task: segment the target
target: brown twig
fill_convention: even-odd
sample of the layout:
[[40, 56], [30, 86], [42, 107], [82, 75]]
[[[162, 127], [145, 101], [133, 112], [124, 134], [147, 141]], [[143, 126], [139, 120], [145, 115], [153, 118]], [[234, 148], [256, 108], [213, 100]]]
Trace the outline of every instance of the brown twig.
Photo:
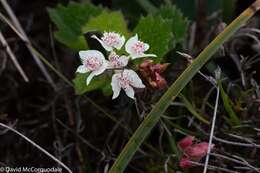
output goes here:
[[53, 80], [46, 69], [43, 64], [38, 57], [31, 48], [31, 43], [28, 37], [24, 31], [21, 25], [13, 11], [9, 5], [6, 0], [1, 0], [1, 2], [4, 8], [7, 12], [10, 18], [13, 23], [13, 24], [22, 36], [23, 36], [26, 46], [30, 52], [33, 58], [36, 63], [47, 80], [56, 91], [57, 89], [57, 88]]
[[30, 139], [21, 133], [11, 127], [8, 126], [2, 123], [0, 123], [0, 126], [9, 130], [13, 132], [24, 139], [38, 149], [50, 158], [56, 162], [60, 165], [66, 170], [70, 173], [72, 173], [72, 172], [66, 165], [56, 158], [51, 154], [40, 146]]
[[0, 41], [2, 45], [6, 51], [12, 61], [19, 72], [23, 78], [25, 82], [29, 82], [29, 80], [27, 76], [23, 70], [19, 63], [16, 59], [16, 58], [9, 45], [8, 44], [8, 43], [2, 33], [1, 31], [0, 33]]

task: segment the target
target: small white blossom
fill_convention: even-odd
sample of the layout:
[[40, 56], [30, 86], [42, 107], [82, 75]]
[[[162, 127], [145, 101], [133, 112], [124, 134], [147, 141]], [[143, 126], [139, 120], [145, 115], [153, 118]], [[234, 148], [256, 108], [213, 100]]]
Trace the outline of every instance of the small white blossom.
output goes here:
[[112, 99], [114, 99], [118, 97], [122, 88], [125, 92], [127, 96], [133, 99], [135, 99], [134, 94], [134, 88], [145, 88], [145, 86], [142, 82], [142, 81], [137, 74], [137, 73], [132, 70], [125, 69], [125, 70], [115, 74], [112, 76], [112, 80], [111, 85], [112, 85], [113, 95]]
[[108, 68], [112, 69], [117, 68], [122, 68], [126, 66], [127, 66], [129, 59], [129, 57], [122, 55], [124, 56], [120, 56], [115, 53], [116, 52], [111, 52], [108, 58], [109, 60]]
[[89, 50], [85, 51], [80, 51], [79, 54], [80, 58], [83, 64], [78, 67], [76, 72], [80, 73], [84, 73], [91, 72], [87, 78], [86, 82], [87, 86], [95, 75], [96, 76], [99, 75], [105, 71], [108, 65], [108, 63], [103, 54], [100, 52], [96, 50]]
[[92, 38], [97, 39], [101, 44], [107, 51], [111, 51], [115, 48], [119, 50], [120, 49], [121, 49], [125, 42], [125, 37], [120, 35], [119, 33], [113, 32], [104, 32], [104, 33], [100, 40], [97, 36], [93, 35]]
[[145, 57], [156, 57], [156, 55], [154, 54], [145, 54], [144, 52], [148, 50], [149, 49], [149, 45], [148, 44], [143, 42], [139, 40], [138, 41], [138, 36], [136, 33], [136, 35], [132, 37], [126, 42], [125, 47], [127, 53], [129, 53], [132, 58], [133, 59]]

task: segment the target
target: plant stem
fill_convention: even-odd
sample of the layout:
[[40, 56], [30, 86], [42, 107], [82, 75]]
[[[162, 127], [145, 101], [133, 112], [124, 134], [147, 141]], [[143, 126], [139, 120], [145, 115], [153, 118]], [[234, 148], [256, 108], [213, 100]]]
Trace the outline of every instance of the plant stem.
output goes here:
[[217, 114], [218, 105], [219, 101], [219, 97], [220, 91], [219, 87], [217, 87], [217, 92], [215, 104], [214, 110], [212, 123], [211, 128], [209, 142], [209, 146], [207, 151], [207, 155], [205, 161], [203, 173], [207, 173], [209, 159], [211, 150], [212, 142], [213, 139], [215, 126]]
[[198, 56], [193, 62], [181, 75], [170, 87], [157, 103], [146, 118], [144, 120], [137, 129], [124, 148], [121, 152], [113, 165], [108, 173], [122, 173], [142, 143], [148, 135], [159, 120], [161, 115], [166, 111], [172, 100], [176, 98], [181, 91], [206, 62], [208, 61], [224, 42], [228, 40], [235, 32], [247, 22], [260, 7], [260, 0], [258, 0], [248, 8], [228, 26], [227, 26], [225, 30], [216, 37]]
[[13, 132], [21, 137], [31, 144], [46, 155], [53, 160], [63, 167], [66, 171], [67, 169], [67, 172], [72, 173], [72, 172], [68, 166], [67, 166], [62, 162], [47, 151], [33, 141], [21, 133], [11, 127], [8, 126], [2, 123], [0, 123], [0, 126], [5, 128]]

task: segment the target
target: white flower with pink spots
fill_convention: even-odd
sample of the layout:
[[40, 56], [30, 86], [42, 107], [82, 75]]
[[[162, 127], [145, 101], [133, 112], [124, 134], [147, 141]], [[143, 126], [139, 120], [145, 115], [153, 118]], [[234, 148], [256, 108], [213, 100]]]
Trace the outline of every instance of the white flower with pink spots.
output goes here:
[[78, 67], [76, 72], [81, 73], [85, 73], [90, 72], [90, 73], [86, 80], [86, 84], [88, 85], [94, 76], [100, 75], [102, 73], [107, 69], [108, 63], [103, 54], [100, 52], [96, 50], [88, 50], [86, 51], [80, 51], [79, 54], [82, 64]]
[[[100, 52], [96, 50], [92, 50], [80, 51], [79, 54], [82, 64], [78, 67], [76, 72], [81, 73], [90, 73], [86, 80], [87, 86], [91, 81], [94, 76], [100, 75], [107, 70], [111, 70], [113, 74], [111, 83], [113, 92], [113, 99], [117, 98], [119, 95], [122, 88], [128, 97], [135, 99], [135, 88], [145, 88], [145, 86], [140, 78], [136, 72], [132, 70], [126, 68], [130, 60], [146, 57], [156, 57], [156, 54], [144, 54], [149, 48], [148, 44], [138, 39], [138, 35], [137, 34], [132, 37], [125, 43], [125, 37], [118, 33], [114, 32], [104, 32], [102, 37], [100, 38], [95, 35], [91, 36], [99, 42], [108, 53], [108, 56], [106, 57]], [[128, 55], [120, 54], [123, 45], [127, 54]]]
[[140, 58], [145, 57], [156, 57], [156, 55], [154, 54], [147, 54], [143, 53], [145, 52], [149, 49], [149, 45], [148, 44], [143, 42], [138, 39], [138, 35], [136, 33], [136, 35], [132, 37], [126, 42], [125, 47], [127, 53], [129, 53], [132, 59]]
[[116, 52], [111, 52], [109, 56], [108, 57], [109, 61], [108, 66], [109, 69], [114, 69], [125, 68], [123, 67], [127, 66], [129, 59], [130, 58], [124, 55], [120, 56], [115, 53]]
[[114, 99], [118, 97], [120, 93], [121, 89], [123, 89], [128, 97], [135, 99], [134, 87], [135, 88], [145, 88], [145, 86], [142, 82], [142, 81], [137, 74], [137, 73], [132, 70], [126, 69], [118, 73], [117, 73], [112, 76], [112, 80], [111, 85], [112, 85], [113, 95], [112, 99]]
[[115, 47], [118, 50], [120, 50], [124, 44], [125, 42], [125, 37], [120, 35], [119, 33], [113, 32], [104, 32], [102, 37], [101, 38], [101, 39], [94, 35], [91, 37], [99, 41], [102, 46], [103, 46], [105, 50], [110, 51], [112, 51]]

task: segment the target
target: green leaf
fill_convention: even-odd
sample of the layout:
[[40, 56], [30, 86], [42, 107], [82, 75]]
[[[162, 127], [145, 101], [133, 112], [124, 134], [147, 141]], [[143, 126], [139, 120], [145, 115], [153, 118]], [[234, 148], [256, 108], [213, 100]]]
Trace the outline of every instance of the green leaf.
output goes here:
[[62, 43], [71, 48], [75, 50], [87, 49], [87, 44], [84, 38], [82, 30], [82, 27], [85, 26], [91, 16], [96, 16], [101, 13], [102, 8], [100, 7], [93, 6], [93, 5], [89, 3], [79, 4], [81, 3], [70, 2], [66, 7], [60, 4], [55, 8], [49, 8], [47, 9], [50, 17], [53, 22], [57, 25], [58, 30], [55, 34], [55, 38]]
[[231, 100], [226, 93], [223, 88], [221, 81], [220, 82], [219, 80], [218, 85], [220, 89], [221, 96], [223, 103], [224, 107], [226, 111], [230, 117], [231, 122], [235, 125], [240, 125], [240, 120], [233, 109], [232, 106]]
[[180, 10], [174, 6], [163, 6], [158, 10], [157, 15], [160, 15], [162, 18], [171, 20], [172, 22], [172, 32], [174, 36], [174, 41], [177, 43], [181, 41], [185, 38], [188, 28], [188, 22], [187, 18], [185, 18]]
[[110, 31], [114, 31], [124, 35], [127, 37], [129, 34], [129, 32], [127, 28], [127, 24], [121, 12], [112, 12], [105, 10], [104, 9], [101, 14], [95, 17], [92, 17], [83, 29], [84, 34], [85, 33], [91, 31], [101, 31], [101, 32], [105, 31], [109, 32]]
[[169, 43], [173, 38], [173, 36], [171, 30], [171, 25], [172, 25], [171, 21], [163, 19], [162, 17], [158, 16], [147, 16], [141, 18], [137, 26], [135, 27], [134, 32], [138, 33], [139, 39], [149, 44], [150, 45], [150, 49], [148, 51], [149, 53], [153, 53], [157, 55], [157, 57], [153, 58], [157, 63], [161, 61], [163, 57], [169, 50]]
[[113, 92], [112, 91], [110, 84], [110, 80], [111, 80], [108, 74], [104, 74], [97, 76], [95, 76], [92, 80], [89, 85], [86, 85], [86, 80], [89, 73], [82, 74], [78, 73], [77, 72], [75, 79], [73, 80], [74, 84], [74, 89], [75, 87], [76, 94], [81, 95], [87, 92], [93, 91], [94, 90], [101, 89], [105, 95], [109, 95]]

